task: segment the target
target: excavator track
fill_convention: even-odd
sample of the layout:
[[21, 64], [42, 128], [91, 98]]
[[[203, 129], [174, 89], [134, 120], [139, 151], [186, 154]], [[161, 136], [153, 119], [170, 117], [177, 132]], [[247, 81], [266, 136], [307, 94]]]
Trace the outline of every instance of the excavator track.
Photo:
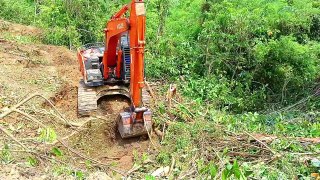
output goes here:
[[[120, 95], [125, 96], [130, 100], [129, 90], [127, 86], [119, 86], [117, 85], [113, 86], [107, 85], [95, 87], [86, 86], [84, 82], [81, 80], [78, 89], [78, 117], [86, 117], [93, 116], [97, 114], [98, 104], [98, 100], [106, 96]], [[143, 115], [144, 123], [128, 123], [130, 120], [132, 112], [128, 112], [128, 111], [120, 113], [117, 120], [116, 120], [118, 125], [118, 129], [122, 138], [127, 138], [134, 137], [146, 134], [151, 131], [152, 126], [151, 119], [152, 114], [150, 110], [151, 101], [151, 97], [149, 93], [146, 88], [143, 88], [142, 93], [142, 99], [143, 107], [147, 108], [147, 110]]]
[[85, 86], [84, 82], [82, 80], [79, 84], [78, 91], [78, 116], [81, 117], [87, 117], [97, 112], [97, 107], [98, 109], [97, 102], [96, 87], [91, 87]]
[[[130, 98], [129, 94], [129, 90], [127, 87], [123, 86], [110, 86], [106, 85], [97, 87], [92, 87], [86, 86], [84, 82], [80, 81], [78, 88], [78, 116], [81, 117], [86, 117], [94, 115], [96, 115], [98, 107], [98, 99], [99, 99], [105, 96], [112, 95], [123, 95], [129, 98]], [[149, 93], [145, 87], [142, 92], [142, 98], [143, 106], [147, 108], [150, 108], [151, 100], [150, 102], [151, 97]]]

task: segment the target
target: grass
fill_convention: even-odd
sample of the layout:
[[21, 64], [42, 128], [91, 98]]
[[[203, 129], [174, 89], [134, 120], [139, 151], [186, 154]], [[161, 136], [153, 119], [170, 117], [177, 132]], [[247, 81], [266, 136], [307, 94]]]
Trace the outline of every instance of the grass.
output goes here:
[[41, 43], [41, 39], [40, 41], [39, 39], [34, 37], [35, 36], [18, 35], [13, 35], [12, 33], [8, 32], [1, 32], [1, 36], [6, 40], [13, 41], [23, 44], [37, 44]]
[[[292, 110], [283, 112], [267, 113], [254, 113], [234, 114], [216, 110], [207, 103], [207, 107], [185, 97], [177, 97], [180, 103], [174, 103], [173, 108], [168, 108], [166, 101], [157, 101], [157, 106], [154, 110], [156, 113], [155, 118], [159, 129], [165, 128], [165, 137], [161, 143], [162, 147], [156, 157], [157, 163], [163, 166], [169, 166], [175, 158], [176, 164], [172, 178], [180, 177], [188, 172], [192, 172], [187, 178], [196, 177], [202, 179], [226, 178], [237, 179], [244, 179], [248, 178], [261, 179], [290, 179], [295, 178], [306, 179], [310, 178], [311, 173], [319, 173], [320, 169], [311, 165], [310, 160], [313, 158], [320, 158], [319, 153], [320, 145], [300, 142], [298, 137], [303, 137], [318, 138], [320, 130], [319, 112], [314, 112], [306, 113], [302, 111]], [[246, 131], [252, 134], [266, 134], [275, 135], [278, 137], [266, 145], [276, 153], [264, 150], [266, 148], [252, 138], [245, 135]], [[165, 88], [158, 90], [159, 97], [165, 97]], [[169, 127], [164, 125], [169, 123]], [[237, 165], [233, 164], [237, 161]]]

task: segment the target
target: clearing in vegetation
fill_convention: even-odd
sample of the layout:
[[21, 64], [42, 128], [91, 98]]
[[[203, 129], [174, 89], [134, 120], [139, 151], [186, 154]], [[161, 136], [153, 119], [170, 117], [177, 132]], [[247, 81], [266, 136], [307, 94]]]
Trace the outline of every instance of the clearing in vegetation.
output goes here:
[[[150, 138], [144, 137], [123, 140], [116, 131], [114, 118], [128, 103], [125, 98], [114, 97], [102, 100], [99, 104], [99, 115], [90, 119], [78, 119], [76, 115], [76, 97], [79, 75], [75, 53], [63, 47], [44, 45], [37, 42], [22, 42], [18, 37], [34, 39], [42, 31], [32, 31], [27, 35], [20, 33], [18, 29], [23, 28], [25, 33], [28, 28], [1, 20], [2, 26], [12, 27], [1, 31], [13, 38], [1, 37], [0, 61], [1, 65], [1, 106], [3, 115], [33, 93], [42, 95], [53, 103], [54, 107], [42, 98], [36, 97], [18, 107], [18, 111], [7, 115], [1, 119], [1, 126], [16, 139], [11, 138], [2, 132], [1, 176], [14, 179], [18, 177], [23, 179], [36, 178], [44, 179], [49, 178], [81, 178], [108, 177], [119, 178], [123, 176], [135, 178], [141, 178], [157, 176], [165, 176], [186, 179], [193, 177], [254, 177], [273, 176], [286, 171], [285, 166], [289, 166], [293, 176], [297, 171], [316, 172], [316, 167], [312, 167], [317, 161], [320, 138], [302, 138], [251, 133], [245, 132], [239, 133], [228, 130], [228, 126], [223, 125], [226, 115], [216, 113], [217, 122], [209, 122], [205, 120], [206, 114], [194, 114], [191, 108], [197, 105], [193, 103], [186, 103], [181, 95], [166, 92], [161, 83], [152, 83], [153, 95], [158, 112], [155, 116], [158, 124]], [[246, 115], [252, 120], [258, 115]], [[163, 113], [164, 109], [170, 109], [169, 113]], [[186, 122], [179, 121], [182, 117]], [[13, 140], [17, 139], [21, 145]], [[289, 177], [286, 173], [282, 177]]]
[[[0, 4], [0, 17], [13, 22], [32, 25], [28, 26], [0, 20], [0, 125], [1, 129], [0, 158], [1, 162], [0, 179], [98, 179], [119, 179], [123, 177], [134, 179], [294, 179], [318, 179], [320, 171], [320, 115], [319, 111], [320, 47], [320, 5], [318, 0], [293, 0], [283, 1], [245, 0], [241, 1], [221, 0], [210, 1], [200, 0], [177, 1], [173, 0], [146, 1], [147, 9], [147, 34], [146, 71], [153, 99], [154, 124], [153, 131], [149, 136], [125, 140], [121, 139], [115, 128], [114, 118], [127, 104], [126, 100], [120, 97], [104, 99], [99, 103], [99, 113], [95, 117], [79, 119], [76, 115], [77, 101], [77, 88], [80, 77], [75, 51], [70, 50], [88, 42], [102, 41], [102, 31], [109, 16], [117, 11], [124, 1], [90, 1], [77, 0], [69, 1], [18, 1], [2, 0]], [[42, 43], [60, 45], [64, 46], [46, 45]]]

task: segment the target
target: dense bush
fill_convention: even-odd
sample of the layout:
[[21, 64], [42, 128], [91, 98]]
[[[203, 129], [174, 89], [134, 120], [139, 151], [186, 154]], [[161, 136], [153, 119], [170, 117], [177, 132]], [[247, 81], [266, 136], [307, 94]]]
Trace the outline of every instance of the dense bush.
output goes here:
[[318, 25], [315, 19], [319, 13], [319, 9], [313, 7], [314, 1], [306, 0], [304, 1], [268, 1], [240, 1], [234, 2], [224, 1], [206, 4], [209, 8], [206, 19], [204, 22], [200, 42], [210, 42], [209, 46], [206, 45], [202, 46], [202, 53], [207, 55], [205, 62], [208, 66], [207, 71], [208, 74], [222, 75], [227, 78], [235, 91], [233, 92], [236, 97], [244, 98], [241, 104], [235, 104], [236, 109], [241, 110], [263, 109], [265, 104], [263, 101], [270, 102], [279, 102], [284, 105], [305, 96], [307, 89], [310, 85], [318, 77], [318, 58], [312, 49], [315, 47], [312, 40], [316, 39], [314, 35], [317, 30]]
[[[147, 2], [147, 46], [147, 71], [148, 77], [173, 81], [179, 81], [183, 91], [186, 95], [199, 101], [212, 103], [218, 107], [238, 112], [257, 110], [263, 110], [271, 105], [282, 106], [292, 103], [310, 94], [315, 80], [319, 77], [320, 5], [317, 0], [289, 0], [285, 1], [249, 0], [236, 1], [226, 0], [215, 0], [211, 1], [203, 0], [156, 0]], [[66, 45], [72, 48], [88, 42], [103, 41], [103, 29], [108, 18], [128, 1], [93, 0], [76, 0], [68, 1], [58, 0], [53, 3], [49, 0], [34, 1], [24, 0], [18, 3], [7, 0], [2, 0], [0, 6], [0, 15], [4, 18], [19, 22], [38, 25], [46, 30], [45, 42], [53, 44]]]
[[114, 11], [119, 8], [122, 3], [120, 2], [116, 2], [110, 3], [110, 1], [99, 0], [97, 1], [86, 1], [82, 0], [72, 1], [61, 1], [63, 0], [56, 1], [53, 5], [52, 1], [48, 1], [44, 0], [39, 3], [38, 11], [39, 11], [37, 24], [46, 29], [47, 29], [46, 38], [45, 37], [46, 42], [53, 44], [63, 45], [67, 45], [71, 48], [80, 46], [82, 44], [86, 43], [99, 41], [103, 41], [103, 30], [106, 22]]
[[1, 0], [0, 3], [0, 17], [3, 18], [20, 23], [30, 24], [31, 23], [35, 20], [35, 16], [33, 0], [15, 1], [5, 0]]
[[[259, 0], [253, 1], [249, 0], [239, 1], [215, 1], [169, 1], [165, 30], [155, 48], [158, 54], [154, 54], [153, 60], [148, 64], [161, 69], [155, 72], [155, 77], [164, 77], [174, 79], [180, 78], [187, 79], [182, 85], [185, 93], [195, 98], [200, 98], [204, 101], [219, 102], [221, 107], [227, 107], [239, 112], [254, 110], [262, 110], [271, 103], [280, 106], [286, 105], [306, 96], [315, 80], [319, 75], [319, 30], [319, 15], [320, 11], [317, 1], [310, 0], [296, 1], [271, 1]], [[163, 75], [157, 72], [165, 72]]]

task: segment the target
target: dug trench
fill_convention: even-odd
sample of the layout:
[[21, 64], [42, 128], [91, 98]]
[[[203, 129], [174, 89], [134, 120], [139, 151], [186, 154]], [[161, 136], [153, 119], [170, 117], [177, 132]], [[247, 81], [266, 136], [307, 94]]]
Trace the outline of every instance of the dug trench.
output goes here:
[[[42, 144], [37, 139], [39, 132], [37, 132], [38, 126], [30, 121], [25, 117], [14, 113], [9, 116], [2, 119], [1, 124], [10, 129], [16, 138], [20, 140], [26, 146], [36, 150], [41, 154], [45, 154], [54, 158], [59, 162], [63, 161], [65, 165], [71, 168], [89, 168], [86, 166], [96, 166], [95, 163], [70, 151], [71, 149], [88, 157], [126, 172], [133, 167], [135, 159], [141, 157], [143, 153], [148, 153], [152, 150], [150, 142], [147, 137], [142, 137], [127, 139], [122, 139], [116, 128], [116, 119], [121, 111], [128, 106], [128, 101], [122, 97], [116, 96], [104, 98], [99, 100], [99, 118], [95, 118], [80, 128], [75, 129], [66, 127], [56, 122], [56, 117], [52, 115], [52, 107], [37, 99], [29, 102], [20, 108], [47, 126], [53, 128], [59, 139], [74, 134], [63, 141], [68, 145], [68, 149], [60, 143], [54, 145]], [[1, 68], [0, 75], [0, 108], [4, 108], [13, 106], [32, 93], [36, 93], [41, 94], [51, 100], [56, 108], [68, 121], [80, 123], [87, 122], [88, 118], [77, 118], [77, 89], [79, 81], [81, 78], [77, 62], [75, 51], [71, 51], [64, 47], [55, 46], [38, 43], [22, 43], [15, 40], [10, 40], [0, 36], [0, 64]], [[30, 32], [23, 26], [1, 21], [0, 23], [8, 24], [8, 28], [0, 30], [13, 36], [20, 35], [37, 36], [42, 32], [31, 28]], [[39, 159], [40, 164], [37, 167], [34, 174], [43, 174], [43, 170], [48, 168], [53, 170], [55, 165], [49, 160], [43, 159]], [[18, 164], [26, 161], [31, 154], [17, 152], [12, 154], [14, 161]], [[1, 142], [8, 144], [15, 149], [19, 149], [12, 140], [0, 133], [2, 137]], [[59, 157], [52, 152], [52, 148], [57, 148], [62, 152], [63, 156]], [[23, 166], [19, 171], [27, 172], [28, 167]]]
[[69, 139], [69, 143], [73, 148], [78, 150], [92, 158], [100, 161], [104, 163], [111, 163], [122, 170], [128, 170], [132, 168], [134, 163], [135, 156], [140, 156], [144, 153], [146, 153], [151, 149], [148, 138], [145, 136], [127, 139], [122, 139], [117, 129], [116, 121], [118, 117], [119, 113], [129, 106], [129, 103], [126, 98], [119, 96], [112, 96], [110, 97], [105, 97], [98, 101], [98, 111], [97, 113], [99, 118], [94, 119], [87, 124], [86, 128], [74, 136]]

